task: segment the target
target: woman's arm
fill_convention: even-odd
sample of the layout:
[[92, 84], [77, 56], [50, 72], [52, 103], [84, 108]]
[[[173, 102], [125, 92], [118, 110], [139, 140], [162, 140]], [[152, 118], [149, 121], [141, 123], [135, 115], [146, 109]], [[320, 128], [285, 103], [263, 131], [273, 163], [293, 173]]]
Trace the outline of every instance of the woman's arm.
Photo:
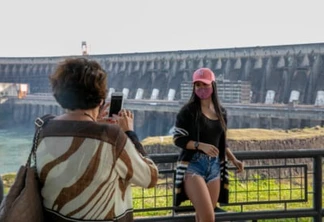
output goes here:
[[[125, 132], [125, 138], [127, 136], [126, 142], [124, 146], [123, 150], [119, 156], [116, 163], [116, 169], [119, 175], [127, 181], [136, 185], [147, 188], [149, 187], [153, 187], [156, 185], [158, 177], [158, 168], [150, 158], [146, 157], [146, 153], [143, 148], [143, 147], [134, 131], [134, 118], [133, 113], [129, 110], [124, 109], [119, 112], [118, 116], [114, 116], [115, 119], [123, 132]], [[120, 138], [118, 139], [123, 140], [124, 138]]]
[[138, 138], [136, 133], [133, 131], [130, 130], [125, 132], [126, 134], [133, 143], [134, 143], [135, 147], [139, 153], [141, 153], [143, 156], [147, 156], [147, 154], [144, 149]]
[[194, 150], [195, 148], [194, 143], [195, 145], [195, 141], [193, 141], [190, 134], [192, 130], [189, 128], [193, 127], [193, 120], [192, 116], [189, 111], [188, 108], [182, 108], [179, 112], [176, 117], [176, 121], [173, 136], [173, 140], [175, 145], [183, 149], [190, 149]]
[[156, 185], [158, 178], [158, 168], [151, 159], [144, 156], [137, 150], [133, 142], [127, 137], [125, 145], [123, 150], [119, 156], [116, 162], [116, 169], [121, 178], [123, 178], [130, 183], [146, 188], [154, 187]]
[[226, 155], [228, 160], [232, 162], [236, 160], [237, 160], [235, 156], [232, 152], [228, 147], [225, 148], [226, 152]]
[[147, 156], [147, 154], [144, 149], [138, 138], [138, 137], [134, 130], [134, 116], [132, 112], [129, 110], [123, 109], [118, 113], [118, 117], [117, 115], [114, 116], [114, 120], [116, 120], [116, 122], [126, 134], [130, 140], [134, 143], [135, 147], [139, 153], [140, 152], [143, 156]]
[[228, 147], [225, 148], [227, 159], [233, 163], [234, 166], [235, 164], [236, 168], [237, 166], [238, 172], [242, 172], [244, 170], [244, 166], [243, 162], [242, 162], [236, 158], [234, 154], [232, 152]]
[[[237, 167], [238, 171], [238, 172], [242, 172], [244, 170], [244, 166], [243, 162], [242, 162], [236, 158], [234, 154], [232, 152], [227, 145], [226, 140], [226, 131], [224, 135], [225, 150], [226, 156], [229, 161], [230, 161]], [[225, 109], [223, 108], [222, 107], [223, 117], [227, 128], [227, 113]]]

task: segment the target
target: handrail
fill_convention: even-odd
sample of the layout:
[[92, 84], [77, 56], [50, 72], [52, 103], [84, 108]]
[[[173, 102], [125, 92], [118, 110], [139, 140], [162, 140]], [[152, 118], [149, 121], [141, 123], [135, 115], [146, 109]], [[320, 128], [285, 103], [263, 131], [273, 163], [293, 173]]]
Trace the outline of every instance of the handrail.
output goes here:
[[[314, 158], [317, 156], [324, 156], [324, 149], [320, 148], [318, 149], [306, 149], [292, 150], [294, 149], [288, 150], [271, 150], [249, 151], [234, 151], [235, 156], [241, 160], [265, 159], [273, 159], [294, 158]], [[149, 154], [149, 157], [157, 163], [167, 163], [176, 162], [178, 155], [177, 153], [168, 153], [164, 154]]]
[[[278, 150], [272, 150], [248, 151], [238, 151], [234, 152], [235, 156], [241, 160], [261, 160], [294, 159], [300, 159], [311, 158], [310, 162], [307, 161], [308, 168], [306, 177], [312, 175], [313, 184], [312, 195], [312, 207], [301, 209], [286, 208], [278, 210], [274, 209], [270, 211], [264, 210], [249, 212], [251, 211], [235, 212], [216, 212], [217, 221], [240, 220], [251, 220], [255, 221], [259, 219], [290, 218], [296, 218], [305, 217], [312, 218], [316, 221], [322, 221], [322, 217], [324, 217], [324, 210], [322, 204], [322, 190], [323, 174], [322, 164], [324, 153], [324, 149], [320, 149]], [[186, 215], [181, 214], [177, 215], [173, 215], [169, 216], [149, 217], [135, 218], [135, 221], [145, 222], [156, 221], [171, 221], [184, 222], [195, 221], [194, 214]], [[178, 153], [168, 153], [164, 154], [151, 154], [149, 155], [155, 163], [164, 165], [168, 163], [172, 164], [176, 163], [178, 157]], [[290, 162], [283, 161], [283, 163], [288, 163], [286, 167], [294, 167], [299, 165]], [[174, 206], [170, 208], [177, 209]], [[313, 163], [313, 165], [309, 165], [309, 163]], [[250, 169], [254, 169], [251, 165]], [[139, 212], [136, 208], [135, 211]], [[276, 165], [270, 167], [275, 167]]]

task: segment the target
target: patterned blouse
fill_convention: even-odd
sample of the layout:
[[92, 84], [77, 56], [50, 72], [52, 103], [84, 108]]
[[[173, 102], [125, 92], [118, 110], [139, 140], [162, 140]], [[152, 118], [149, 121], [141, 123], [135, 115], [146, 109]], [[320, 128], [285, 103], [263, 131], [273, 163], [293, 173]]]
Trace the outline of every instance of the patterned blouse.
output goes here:
[[40, 180], [46, 221], [133, 221], [133, 210], [131, 184], [147, 188], [155, 186], [158, 178], [158, 169], [152, 160], [142, 155], [136, 148], [133, 141], [117, 126], [86, 121], [73, 121], [51, 120], [43, 129], [40, 135], [39, 145], [37, 151], [37, 169]]

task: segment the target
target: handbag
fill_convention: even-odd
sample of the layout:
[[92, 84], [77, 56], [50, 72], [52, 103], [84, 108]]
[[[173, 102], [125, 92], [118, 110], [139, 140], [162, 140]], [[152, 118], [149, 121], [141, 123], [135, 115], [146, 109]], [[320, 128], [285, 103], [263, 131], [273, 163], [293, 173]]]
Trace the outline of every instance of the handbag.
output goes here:
[[[8, 194], [1, 203], [0, 208], [0, 222], [44, 222], [42, 200], [39, 187], [39, 183], [37, 175], [36, 166], [36, 151], [38, 144], [38, 139], [43, 126], [47, 123], [48, 119], [49, 120], [55, 117], [48, 114], [35, 120], [36, 130], [34, 136], [32, 148], [28, 158], [26, 164], [21, 166], [17, 174], [14, 182], [10, 189]], [[33, 157], [35, 165], [33, 168], [31, 165], [31, 161]]]

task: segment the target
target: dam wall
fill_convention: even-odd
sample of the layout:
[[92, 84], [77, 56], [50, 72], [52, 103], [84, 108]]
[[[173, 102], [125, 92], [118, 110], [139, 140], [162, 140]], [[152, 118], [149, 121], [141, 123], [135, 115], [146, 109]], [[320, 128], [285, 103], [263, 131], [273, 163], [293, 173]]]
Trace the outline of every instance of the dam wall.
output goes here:
[[[0, 83], [21, 84], [28, 84], [28, 93], [41, 95], [51, 93], [48, 76], [53, 73], [58, 63], [67, 58], [78, 57], [83, 57], [98, 61], [108, 73], [109, 96], [112, 91], [122, 91], [127, 99], [133, 100], [172, 101], [181, 101], [181, 85], [186, 82], [190, 82], [192, 74], [197, 68], [208, 67], [216, 73], [216, 79], [225, 82], [245, 82], [248, 86], [249, 98], [237, 101], [261, 106], [260, 111], [252, 107], [250, 113], [245, 110], [245, 115], [238, 109], [228, 109], [228, 122], [229, 128], [280, 128], [284, 129], [310, 127], [317, 125], [323, 125], [323, 119], [315, 118], [290, 116], [289, 111], [280, 116], [280, 112], [272, 111], [268, 114], [262, 114], [262, 105], [272, 106], [293, 104], [315, 106], [313, 108], [324, 107], [324, 43], [309, 44], [234, 48], [176, 51], [136, 53], [96, 55], [53, 57], [0, 57]], [[64, 111], [56, 104], [34, 102], [24, 103], [7, 102], [0, 102], [0, 128], [9, 124], [16, 124], [33, 125], [33, 121], [36, 117], [49, 113], [58, 115]], [[172, 112], [142, 109], [135, 111], [135, 129], [141, 138], [148, 136], [167, 135], [174, 124], [176, 112]], [[293, 109], [298, 113], [298, 108]], [[224, 104], [225, 108], [229, 104]], [[224, 100], [223, 103], [229, 102]]]
[[[285, 129], [319, 126], [324, 125], [324, 106], [318, 107], [303, 105], [276, 105], [271, 105], [243, 104], [224, 104], [228, 114], [228, 129], [243, 128]], [[124, 107], [133, 111], [134, 115], [134, 126], [140, 140], [150, 136], [159, 136], [170, 135], [176, 119], [176, 115], [181, 106], [180, 102], [168, 102], [169, 106], [164, 106], [164, 103], [148, 103], [145, 101], [125, 100]], [[32, 99], [33, 100], [12, 98], [6, 101], [2, 99], [0, 105], [0, 129], [13, 126], [22, 126], [30, 128], [34, 126], [33, 122], [36, 118], [46, 114], [60, 115], [65, 111], [57, 104], [53, 98], [45, 97], [43, 101]]]
[[[35, 119], [42, 116], [46, 114], [59, 115], [63, 114], [64, 110], [57, 104], [50, 102], [45, 102], [39, 103], [35, 102], [17, 103], [16, 104], [14, 99], [12, 99], [0, 104], [0, 129], [11, 127], [22, 126], [28, 128], [33, 128]], [[168, 112], [159, 112], [149, 111], [133, 110], [134, 116], [134, 127], [140, 139], [143, 139], [149, 136], [167, 135], [174, 124], [175, 120], [176, 113]]]
[[[231, 81], [245, 81], [251, 83], [251, 103], [284, 104], [295, 101], [301, 104], [324, 104], [324, 68], [323, 64], [324, 48], [324, 43], [274, 46], [216, 49], [138, 53], [96, 55], [90, 55], [85, 57], [98, 61], [109, 74], [108, 81], [110, 91], [123, 91], [128, 98], [174, 100], [180, 100], [180, 86], [182, 82], [190, 81], [193, 71], [200, 67], [208, 67], [212, 69], [218, 78]], [[30, 93], [46, 93], [51, 92], [48, 77], [54, 71], [57, 64], [68, 57], [34, 57], [32, 58], [0, 58], [0, 82], [21, 83], [27, 83], [30, 87]]]

